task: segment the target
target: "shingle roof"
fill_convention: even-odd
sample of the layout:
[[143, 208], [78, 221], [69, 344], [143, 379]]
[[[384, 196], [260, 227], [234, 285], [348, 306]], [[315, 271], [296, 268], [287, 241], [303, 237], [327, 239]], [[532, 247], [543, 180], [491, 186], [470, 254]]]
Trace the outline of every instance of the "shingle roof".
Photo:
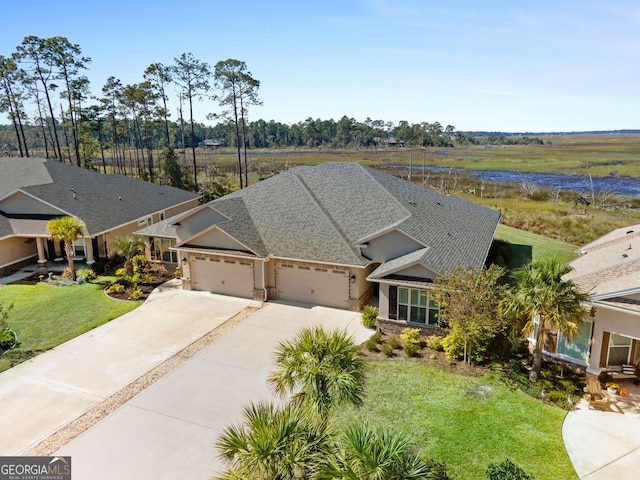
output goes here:
[[369, 275], [369, 278], [376, 279], [380, 279], [396, 271], [423, 261], [424, 258], [429, 249], [427, 248], [423, 248], [397, 258], [387, 261], [381, 265]]
[[[18, 189], [82, 220], [86, 225], [88, 233], [93, 236], [151, 214], [197, 198], [196, 194], [167, 186], [162, 186], [120, 175], [104, 175], [97, 172], [46, 159], [32, 158], [0, 158], [0, 199]], [[8, 224], [0, 221], [0, 238], [13, 233], [5, 230]]]
[[445, 196], [357, 163], [326, 163], [312, 167], [298, 167], [211, 202], [210, 206], [231, 219], [216, 225], [239, 240], [259, 255], [301, 259], [331, 263], [354, 265], [365, 265], [370, 261], [361, 255], [358, 245], [363, 239], [393, 228], [409, 235], [427, 247], [423, 260], [434, 271], [445, 271], [464, 264], [478, 269], [483, 265], [499, 219], [499, 213], [479, 205], [455, 197]]
[[569, 263], [573, 270], [565, 277], [572, 280], [591, 296], [606, 296], [634, 289], [640, 289], [640, 224], [635, 226], [620, 228], [609, 233], [580, 249], [582, 255]]

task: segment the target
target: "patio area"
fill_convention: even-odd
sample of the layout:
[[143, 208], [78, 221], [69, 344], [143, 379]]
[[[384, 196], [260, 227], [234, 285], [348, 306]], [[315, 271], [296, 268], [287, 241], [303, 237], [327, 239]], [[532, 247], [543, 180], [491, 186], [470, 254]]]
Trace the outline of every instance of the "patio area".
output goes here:
[[617, 382], [629, 392], [628, 396], [609, 395], [609, 411], [590, 409], [587, 401], [583, 399], [568, 413], [563, 425], [563, 435], [565, 446], [580, 479], [595, 480], [617, 478], [628, 478], [630, 473], [634, 471], [640, 463], [640, 386], [635, 385], [630, 379]]
[[[56, 275], [61, 275], [63, 270], [69, 265], [64, 257], [53, 261], [48, 261], [45, 263], [39, 263], [35, 262], [21, 268], [11, 275], [0, 277], [0, 285], [5, 285], [24, 281], [34, 277], [34, 281], [38, 281], [40, 277], [47, 278], [49, 274]], [[74, 265], [76, 269], [87, 267], [84, 258], [74, 261]]]

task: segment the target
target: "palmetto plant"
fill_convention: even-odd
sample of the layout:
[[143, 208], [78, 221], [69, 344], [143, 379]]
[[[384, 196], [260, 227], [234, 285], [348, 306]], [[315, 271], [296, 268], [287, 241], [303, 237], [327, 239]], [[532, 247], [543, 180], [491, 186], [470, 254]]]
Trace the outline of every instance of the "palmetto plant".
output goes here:
[[281, 342], [276, 350], [276, 361], [277, 367], [268, 380], [273, 390], [280, 395], [292, 395], [292, 400], [295, 404], [306, 405], [320, 417], [325, 418], [333, 406], [350, 403], [361, 406], [364, 395], [365, 367], [358, 348], [351, 337], [344, 331], [327, 331], [320, 327], [302, 329], [293, 341]]
[[434, 479], [439, 478], [436, 468], [415, 454], [407, 437], [401, 434], [372, 428], [364, 423], [347, 428], [339, 437], [332, 455], [326, 456], [321, 471], [316, 477], [321, 480], [405, 480]]
[[581, 304], [588, 296], [581, 292], [573, 281], [562, 278], [571, 271], [571, 267], [560, 263], [556, 258], [534, 261], [517, 270], [513, 275], [516, 283], [503, 305], [504, 312], [527, 318], [524, 330], [527, 334], [534, 332], [534, 320], [538, 317], [538, 327], [533, 355], [533, 367], [529, 378], [533, 383], [539, 379], [542, 361], [542, 351], [547, 333], [552, 329], [559, 331], [568, 339], [572, 339], [577, 335], [582, 319], [587, 313]]
[[244, 409], [243, 423], [226, 428], [217, 442], [220, 455], [227, 467], [226, 472], [219, 478], [224, 480], [239, 479], [258, 479], [281, 480], [301, 478], [312, 478], [322, 458], [326, 457], [329, 438], [326, 421], [311, 420], [303, 408], [292, 404], [282, 407], [267, 403], [251, 404]]
[[127, 275], [132, 277], [133, 273], [132, 258], [138, 254], [144, 251], [145, 245], [144, 241], [141, 238], [134, 235], [125, 235], [114, 238], [111, 244], [111, 249], [125, 258], [125, 262], [124, 267]]
[[46, 228], [53, 240], [64, 242], [64, 248], [68, 262], [72, 280], [76, 280], [73, 256], [73, 241], [77, 239], [84, 232], [84, 225], [81, 221], [74, 217], [68, 216], [64, 216], [50, 220], [47, 224]]

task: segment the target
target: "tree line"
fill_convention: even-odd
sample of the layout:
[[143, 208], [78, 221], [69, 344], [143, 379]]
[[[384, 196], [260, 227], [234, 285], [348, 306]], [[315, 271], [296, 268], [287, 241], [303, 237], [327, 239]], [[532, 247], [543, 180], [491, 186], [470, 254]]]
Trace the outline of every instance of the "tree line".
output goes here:
[[[152, 63], [143, 71], [140, 83], [124, 84], [115, 76], [109, 77], [97, 95], [92, 94], [87, 73], [92, 59], [84, 56], [81, 47], [60, 36], [45, 38], [27, 35], [9, 56], [0, 55], [0, 113], [7, 113], [10, 126], [0, 126], [0, 155], [42, 156], [90, 168], [100, 168], [106, 173], [108, 164], [111, 171], [182, 187], [186, 184], [199, 191], [196, 147], [204, 143], [235, 148], [241, 188], [248, 183], [247, 148], [373, 148], [397, 146], [418, 147], [450, 147], [456, 144], [473, 144], [478, 142], [472, 134], [456, 131], [452, 125], [424, 122], [412, 124], [404, 120], [395, 125], [389, 121], [366, 119], [362, 123], [346, 115], [336, 121], [310, 118], [293, 124], [261, 120], [249, 121], [249, 108], [262, 104], [257, 96], [260, 85], [243, 61], [230, 59], [217, 62], [213, 67], [187, 52], [174, 58], [173, 64]], [[210, 126], [196, 122], [193, 117], [194, 101], [216, 101], [221, 111], [206, 117], [216, 124]], [[193, 182], [183, 182], [187, 149], [191, 151]], [[177, 117], [174, 121], [168, 107], [169, 93], [177, 89]], [[177, 148], [183, 151], [183, 166], [178, 165]]]

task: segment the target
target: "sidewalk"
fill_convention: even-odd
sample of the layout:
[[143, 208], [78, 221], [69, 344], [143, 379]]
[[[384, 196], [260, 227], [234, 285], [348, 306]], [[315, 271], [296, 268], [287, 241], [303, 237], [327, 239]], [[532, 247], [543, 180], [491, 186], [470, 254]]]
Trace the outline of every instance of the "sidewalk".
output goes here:
[[0, 455], [20, 455], [96, 405], [241, 311], [253, 302], [248, 299], [241, 299], [202, 292], [183, 291], [178, 280], [172, 280], [156, 290], [142, 306], [126, 314], [0, 374], [0, 424], [4, 427], [0, 439]]

